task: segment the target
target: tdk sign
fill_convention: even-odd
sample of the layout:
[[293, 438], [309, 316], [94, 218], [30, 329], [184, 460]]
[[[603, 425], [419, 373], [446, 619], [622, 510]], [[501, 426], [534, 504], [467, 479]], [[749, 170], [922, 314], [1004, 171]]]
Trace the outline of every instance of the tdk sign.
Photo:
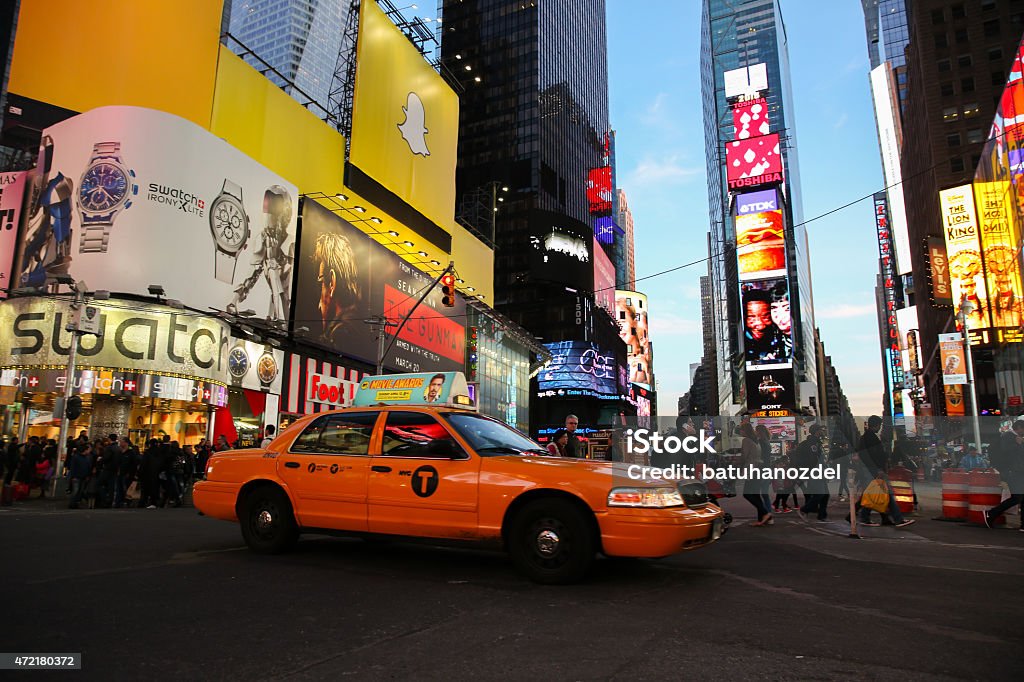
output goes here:
[[778, 201], [778, 194], [775, 189], [767, 190], [744, 194], [737, 195], [736, 206], [736, 215], [743, 215], [768, 211], [779, 210]]

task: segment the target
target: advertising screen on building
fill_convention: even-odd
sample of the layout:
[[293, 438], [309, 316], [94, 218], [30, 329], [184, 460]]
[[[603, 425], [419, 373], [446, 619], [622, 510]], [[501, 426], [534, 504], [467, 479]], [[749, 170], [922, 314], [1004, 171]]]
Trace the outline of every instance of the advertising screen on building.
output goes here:
[[394, 196], [443, 229], [453, 220], [455, 204], [455, 177], [459, 114], [459, 98], [403, 33], [374, 2], [361, 2], [352, 119], [350, 162], [386, 190], [381, 197]]
[[595, 237], [599, 243], [609, 245], [614, 243], [616, 235], [622, 235], [624, 231], [616, 225], [612, 216], [595, 217], [594, 224], [594, 229]]
[[783, 410], [794, 410], [795, 404], [793, 370], [788, 368], [777, 368], [775, 369], [752, 370], [748, 369], [746, 373], [747, 397], [747, 409], [751, 412], [773, 412]]
[[768, 135], [770, 131], [767, 100], [763, 98], [737, 102], [733, 107], [734, 139], [741, 140], [752, 137]]
[[616, 273], [613, 263], [600, 246], [595, 245], [593, 249], [594, 259], [594, 287], [595, 301], [598, 306], [604, 308], [610, 315], [615, 316], [615, 305], [616, 291], [615, 287]]
[[[966, 318], [968, 330], [986, 329], [992, 325], [985, 299], [985, 282], [977, 219], [972, 189], [969, 184], [944, 190], [939, 193], [940, 207], [953, 293], [954, 309], [958, 311], [966, 303], [970, 309]], [[961, 327], [958, 319], [957, 328]]]
[[778, 276], [784, 276], [786, 272], [786, 251], [784, 237], [784, 223], [783, 212], [779, 210], [737, 215], [735, 221], [738, 269], [740, 280]]
[[[298, 260], [297, 295], [294, 320], [296, 335], [332, 351], [376, 364], [378, 343], [372, 328], [363, 321], [384, 314], [396, 324], [411, 310], [420, 294], [433, 278], [421, 272], [356, 228], [316, 202], [304, 199], [302, 206], [303, 218], [302, 248]], [[442, 306], [440, 287], [435, 287], [413, 314], [384, 359], [384, 369], [399, 371], [463, 371], [465, 362], [465, 301], [457, 295], [454, 308]]]
[[43, 189], [28, 208], [16, 269], [18, 286], [45, 286], [64, 273], [96, 289], [141, 294], [152, 284], [162, 285], [167, 297], [198, 308], [253, 310], [256, 318], [282, 322], [288, 318], [292, 291], [292, 261], [295, 242], [298, 196], [297, 188], [197, 125], [167, 113], [135, 107], [110, 106], [75, 116], [44, 130], [38, 165], [27, 182]]
[[[0, 173], [0, 299], [6, 298], [8, 288], [14, 288], [12, 270], [14, 263], [19, 223], [20, 225], [27, 172], [16, 172]], [[39, 210], [32, 218], [36, 222], [40, 222], [45, 218]], [[34, 202], [38, 207], [38, 202]]]
[[727, 177], [729, 189], [734, 191], [766, 184], [780, 184], [783, 180], [783, 165], [778, 133], [728, 142], [726, 148]]
[[[882, 326], [885, 347], [887, 351], [887, 374], [889, 378], [890, 396], [894, 396], [905, 383], [903, 356], [900, 346], [900, 329], [897, 316], [901, 301], [897, 284], [896, 269], [896, 259], [894, 255], [893, 237], [888, 215], [888, 200], [885, 192], [874, 193], [874, 209], [878, 244], [882, 294], [885, 307], [885, 317]], [[893, 404], [893, 415], [897, 413]]]
[[986, 300], [993, 326], [1019, 332], [1024, 318], [1024, 291], [1022, 287], [1019, 256], [1020, 236], [1013, 187], [1009, 181], [974, 182], [975, 203], [977, 210], [986, 282]]
[[612, 179], [612, 170], [610, 166], [591, 169], [589, 172], [586, 192], [590, 214], [595, 215], [609, 215], [612, 211], [613, 192]]
[[653, 375], [652, 358], [649, 335], [648, 300], [646, 295], [635, 291], [617, 290], [615, 294], [615, 315], [620, 331], [619, 336], [626, 345], [629, 370], [629, 382], [642, 385], [647, 388], [651, 388]]
[[280, 395], [282, 383], [282, 369], [284, 361], [284, 351], [268, 345], [256, 343], [248, 340], [232, 337], [227, 348], [227, 372], [231, 386]]
[[943, 384], [947, 386], [967, 384], [967, 370], [962, 335], [958, 334], [938, 334], [940, 353], [940, 363], [942, 368]]
[[741, 311], [744, 322], [744, 341], [747, 370], [790, 366], [792, 358], [792, 326], [788, 282], [785, 276], [766, 280], [740, 283]]
[[546, 282], [554, 282], [581, 290], [593, 291], [593, 278], [592, 249], [593, 243], [592, 230], [585, 224], [562, 214], [549, 211], [533, 210], [530, 214], [530, 269]]
[[595, 343], [580, 341], [566, 341], [544, 344], [552, 354], [552, 362], [538, 373], [538, 397], [567, 396], [594, 397], [618, 397], [617, 367], [614, 353], [600, 348]]
[[764, 62], [724, 72], [723, 77], [725, 93], [727, 98], [744, 97], [754, 97], [768, 89], [767, 66]]

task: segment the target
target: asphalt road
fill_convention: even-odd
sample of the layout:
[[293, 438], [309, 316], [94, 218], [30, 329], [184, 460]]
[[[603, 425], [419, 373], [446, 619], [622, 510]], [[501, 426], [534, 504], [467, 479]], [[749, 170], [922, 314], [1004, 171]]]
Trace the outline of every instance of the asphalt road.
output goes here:
[[257, 556], [243, 547], [237, 525], [199, 517], [193, 509], [70, 511], [32, 501], [1, 509], [0, 652], [83, 652], [82, 672], [22, 672], [24, 678], [139, 679], [610, 679], [923, 680], [946, 679], [1010, 680], [1024, 677], [1024, 534], [927, 520], [900, 532], [874, 528], [872, 539], [848, 540], [844, 524], [803, 524], [788, 514], [768, 529], [748, 526], [752, 508], [739, 498], [727, 502], [737, 515], [736, 525], [717, 545], [660, 561], [600, 561], [589, 583], [567, 587], [537, 586], [522, 579], [503, 555], [405, 544], [376, 545], [361, 541], [307, 536], [290, 555]]

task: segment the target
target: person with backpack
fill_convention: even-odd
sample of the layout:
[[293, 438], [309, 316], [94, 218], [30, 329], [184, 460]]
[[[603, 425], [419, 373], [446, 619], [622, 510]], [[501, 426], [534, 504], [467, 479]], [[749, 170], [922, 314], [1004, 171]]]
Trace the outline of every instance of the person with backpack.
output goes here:
[[990, 451], [992, 463], [1008, 486], [1010, 495], [1007, 499], [984, 513], [984, 520], [987, 527], [992, 528], [995, 520], [1003, 513], [1015, 506], [1021, 505], [1022, 518], [1020, 532], [1024, 532], [1024, 476], [1024, 419], [1017, 419], [1009, 430], [1003, 433]]

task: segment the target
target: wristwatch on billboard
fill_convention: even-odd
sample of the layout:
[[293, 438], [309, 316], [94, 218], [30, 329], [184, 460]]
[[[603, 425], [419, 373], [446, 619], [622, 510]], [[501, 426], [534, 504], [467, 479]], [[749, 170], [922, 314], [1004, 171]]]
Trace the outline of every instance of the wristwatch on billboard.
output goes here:
[[80, 181], [78, 202], [82, 220], [82, 226], [79, 253], [107, 253], [110, 231], [117, 216], [131, 205], [131, 197], [138, 194], [138, 185], [134, 183], [135, 172], [126, 167], [120, 153], [121, 142], [99, 142], [94, 145], [92, 155]]
[[261, 384], [262, 389], [268, 390], [278, 374], [278, 364], [275, 358], [271, 347], [265, 345], [263, 353], [257, 362], [257, 374]]
[[230, 351], [228, 357], [228, 371], [231, 377], [232, 386], [241, 387], [243, 380], [249, 369], [249, 357], [247, 353], [243, 342], [239, 341]]
[[220, 193], [211, 204], [209, 215], [209, 222], [215, 245], [215, 278], [223, 282], [233, 284], [238, 255], [245, 246], [249, 237], [249, 220], [242, 202], [242, 187], [225, 179]]

